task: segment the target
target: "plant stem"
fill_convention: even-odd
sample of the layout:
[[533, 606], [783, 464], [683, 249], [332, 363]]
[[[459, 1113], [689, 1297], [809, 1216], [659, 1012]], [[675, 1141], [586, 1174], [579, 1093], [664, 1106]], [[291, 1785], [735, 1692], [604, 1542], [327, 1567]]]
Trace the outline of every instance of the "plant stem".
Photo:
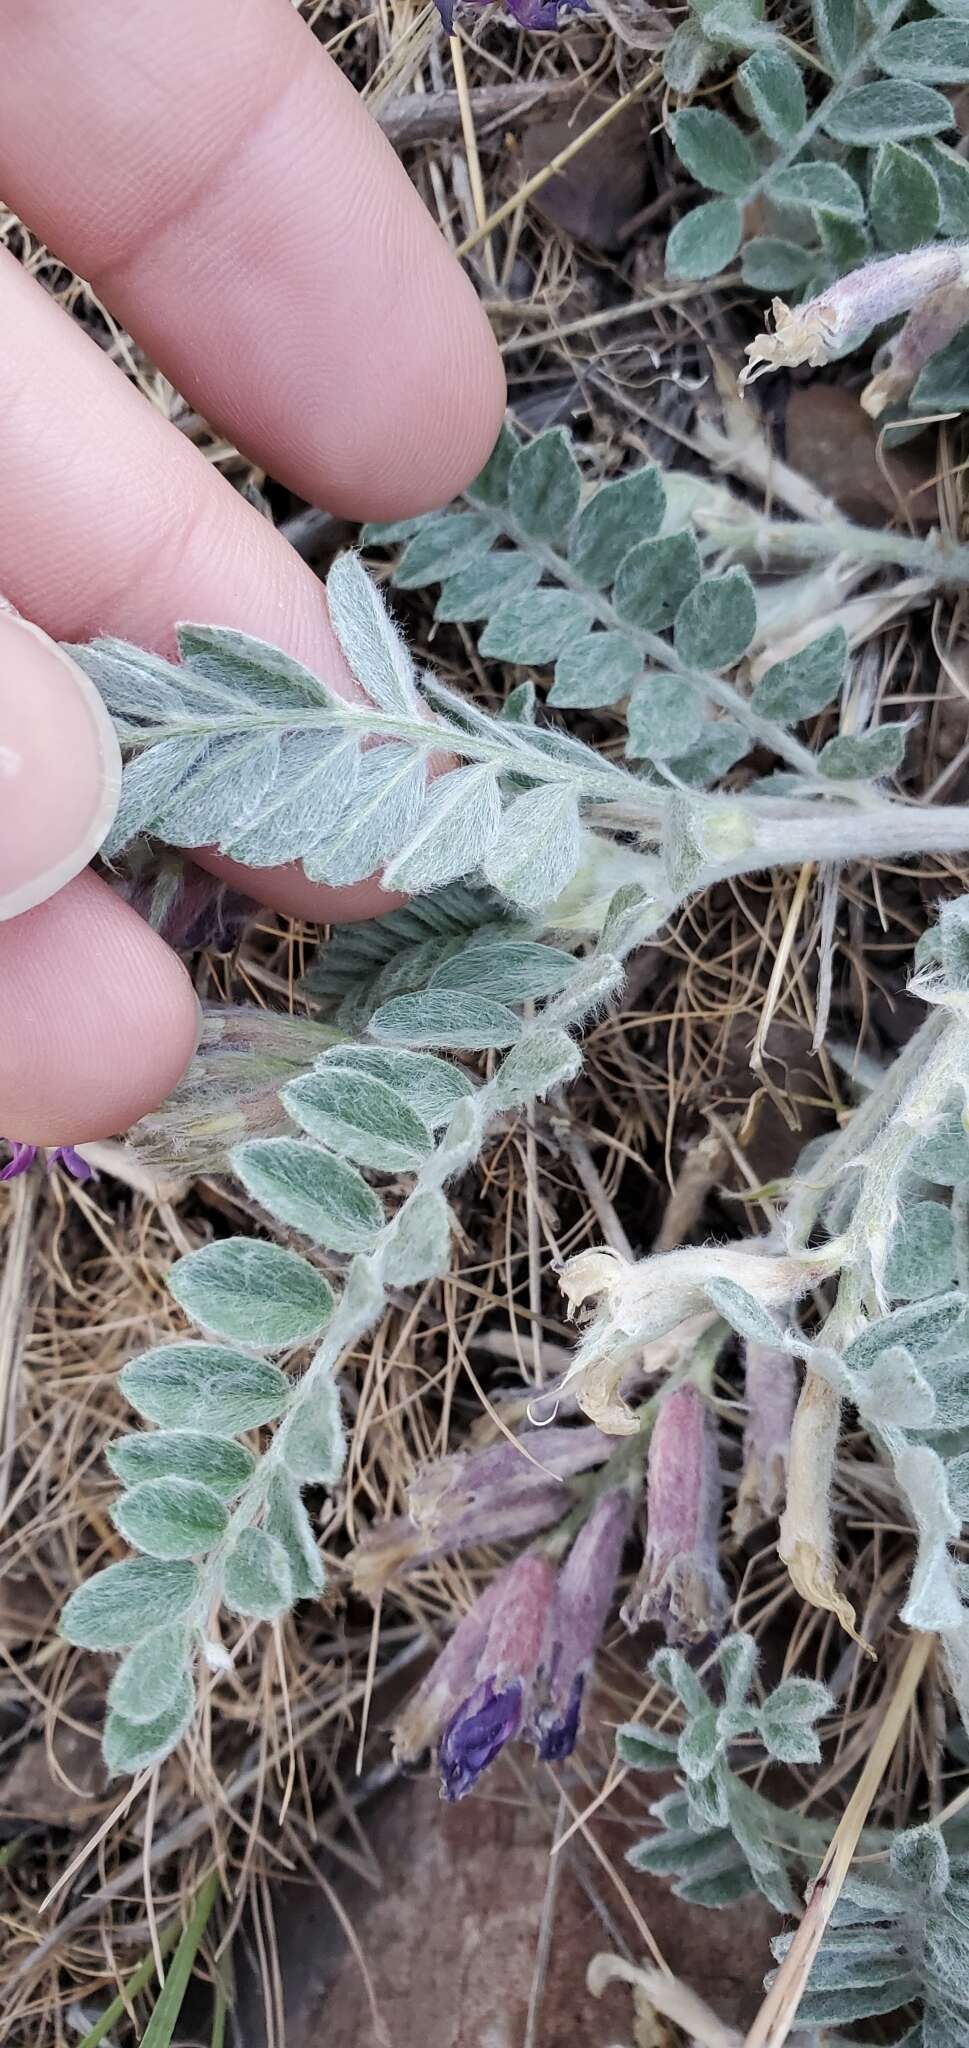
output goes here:
[[938, 581], [963, 584], [969, 580], [969, 546], [939, 533], [914, 536], [878, 529], [861, 529], [848, 520], [831, 519], [823, 524], [809, 521], [753, 520], [742, 525], [706, 517], [703, 522], [705, 534], [727, 548], [745, 548], [762, 556], [765, 550], [782, 555], [807, 556], [813, 559], [842, 556], [876, 565], [887, 564], [931, 576]]

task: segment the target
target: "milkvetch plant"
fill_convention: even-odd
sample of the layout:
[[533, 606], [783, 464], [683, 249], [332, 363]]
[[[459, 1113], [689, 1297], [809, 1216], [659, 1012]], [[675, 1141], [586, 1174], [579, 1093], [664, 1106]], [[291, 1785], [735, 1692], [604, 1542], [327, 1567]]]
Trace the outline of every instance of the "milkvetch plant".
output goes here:
[[[151, 1350], [125, 1368], [123, 1387], [149, 1429], [120, 1439], [108, 1455], [124, 1490], [112, 1513], [138, 1555], [99, 1574], [72, 1597], [63, 1621], [71, 1641], [125, 1653], [112, 1685], [104, 1749], [115, 1770], [157, 1763], [190, 1726], [199, 1668], [225, 1664], [216, 1611], [269, 1621], [322, 1588], [322, 1568], [302, 1489], [338, 1483], [344, 1451], [337, 1378], [344, 1358], [380, 1317], [388, 1291], [437, 1278], [450, 1260], [449, 1183], [471, 1165], [496, 1127], [578, 1076], [581, 1026], [620, 996], [627, 957], [699, 888], [774, 864], [964, 849], [969, 819], [961, 808], [918, 807], [887, 787], [904, 769], [906, 724], [839, 725], [852, 684], [842, 629], [800, 630], [797, 651], [769, 658], [799, 585], [759, 590], [749, 567], [848, 557], [859, 569], [909, 567], [943, 588], [965, 576], [969, 551], [946, 541], [776, 520], [651, 465], [592, 488], [558, 429], [521, 446], [509, 429], [466, 499], [443, 513], [366, 532], [368, 546], [403, 547], [392, 576], [401, 590], [441, 584], [437, 618], [478, 624], [481, 657], [555, 672], [542, 712], [530, 677], [493, 714], [417, 667], [358, 555], [340, 557], [327, 582], [331, 619], [366, 700], [349, 703], [282, 652], [217, 625], [180, 628], [178, 663], [108, 640], [74, 651], [109, 703], [127, 762], [108, 858], [155, 837], [178, 847], [213, 843], [253, 867], [299, 858], [310, 877], [347, 884], [376, 870], [415, 901], [337, 939], [305, 979], [317, 1022], [215, 1013], [187, 1080], [135, 1136], [152, 1156], [237, 1174], [252, 1200], [306, 1248], [228, 1237], [176, 1262], [172, 1293], [203, 1334]], [[643, 1577], [624, 1608], [629, 1626], [659, 1614], [675, 1640], [721, 1627], [728, 1606], [715, 1553], [720, 1481], [711, 1371], [740, 1335], [748, 1348], [747, 1514], [773, 1512], [788, 1485], [781, 1551], [807, 1596], [838, 1604], [828, 1485], [841, 1403], [854, 1402], [893, 1470], [920, 1537], [909, 1614], [941, 1632], [957, 1692], [969, 1666], [951, 1537], [961, 1478], [931, 1432], [958, 1412], [959, 1355], [933, 1388], [926, 1363], [962, 1327], [961, 1198], [903, 1200], [922, 1140], [953, 1141], [962, 1043], [958, 905], [948, 908], [918, 982], [942, 1020], [865, 1100], [822, 1158], [832, 1191], [812, 1207], [814, 1180], [794, 1181], [778, 1240], [672, 1252], [636, 1265], [593, 1250], [566, 1264], [562, 1286], [577, 1313], [595, 1303], [563, 1390], [598, 1427], [565, 1429], [561, 1469], [464, 1495], [460, 1473], [434, 1479], [356, 1561], [367, 1591], [441, 1550], [487, 1539], [531, 1543], [515, 1585], [546, 1588], [541, 1641], [498, 1655], [503, 1603], [477, 1613], [404, 1741], [437, 1744], [447, 1789], [462, 1792], [504, 1743], [528, 1732], [550, 1759], [567, 1754], [604, 1611], [585, 1595], [618, 1573], [619, 1524], [644, 1486], [652, 1507]], [[562, 715], [593, 708], [613, 720], [621, 759], [566, 730]], [[679, 1435], [693, 1446], [682, 1499], [665, 1482]], [[834, 1290], [829, 1323], [800, 1327], [798, 1305]], [[809, 1501], [803, 1445], [819, 1403], [828, 1433], [814, 1429]], [[783, 1359], [778, 1398], [763, 1393], [768, 1359]], [[918, 1067], [920, 1122], [905, 1091]], [[586, 1589], [567, 1626], [569, 1584]], [[794, 1372], [806, 1370], [793, 1426]]]

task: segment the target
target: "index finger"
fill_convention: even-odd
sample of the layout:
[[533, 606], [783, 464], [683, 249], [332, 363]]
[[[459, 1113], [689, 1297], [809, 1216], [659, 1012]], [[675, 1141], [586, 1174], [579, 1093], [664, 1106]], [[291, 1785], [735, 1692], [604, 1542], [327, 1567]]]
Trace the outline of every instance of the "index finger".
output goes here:
[[500, 358], [477, 299], [395, 156], [349, 84], [286, 0], [78, 0], [0, 0], [0, 187], [7, 202], [94, 288], [182, 393], [238, 446], [305, 497], [349, 516], [391, 517], [445, 503], [483, 464], [497, 435], [505, 394]]

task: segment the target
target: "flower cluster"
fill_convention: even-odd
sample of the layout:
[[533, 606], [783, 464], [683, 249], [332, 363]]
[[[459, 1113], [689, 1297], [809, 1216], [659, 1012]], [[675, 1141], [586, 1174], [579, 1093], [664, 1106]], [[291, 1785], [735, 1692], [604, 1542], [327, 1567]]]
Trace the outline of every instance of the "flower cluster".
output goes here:
[[[0, 1143], [6, 1144], [11, 1153], [11, 1158], [0, 1171], [0, 1182], [11, 1181], [29, 1171], [38, 1159], [41, 1148], [37, 1145], [13, 1139], [1, 1139]], [[81, 1183], [94, 1177], [94, 1170], [74, 1147], [69, 1145], [59, 1145], [46, 1151], [46, 1167], [48, 1171], [59, 1165]]]
[[520, 1556], [495, 1578], [460, 1624], [395, 1727], [394, 1746], [397, 1759], [411, 1762], [436, 1743], [443, 1797], [452, 1801], [464, 1796], [510, 1740], [524, 1735], [544, 1760], [558, 1762], [570, 1756], [577, 1739], [583, 1693], [614, 1594], [626, 1532], [627, 1500], [621, 1489], [600, 1496], [557, 1574], [549, 1557], [538, 1552]]

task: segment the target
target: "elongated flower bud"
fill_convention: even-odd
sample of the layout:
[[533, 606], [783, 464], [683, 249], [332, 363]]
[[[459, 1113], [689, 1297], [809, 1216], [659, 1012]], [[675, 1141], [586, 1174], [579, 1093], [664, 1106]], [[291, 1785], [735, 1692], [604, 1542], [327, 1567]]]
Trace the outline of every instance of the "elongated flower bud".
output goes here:
[[717, 1563], [721, 1492], [716, 1417], [694, 1385], [687, 1383], [673, 1391], [662, 1404], [650, 1439], [646, 1505], [647, 1522], [644, 1564], [622, 1616], [630, 1630], [648, 1621], [662, 1621], [670, 1642], [698, 1641], [720, 1628], [729, 1603]]
[[499, 1596], [493, 1605], [485, 1643], [477, 1662], [474, 1687], [458, 1707], [442, 1733], [439, 1756], [443, 1796], [451, 1802], [464, 1796], [509, 1740], [518, 1734], [531, 1708], [534, 1686], [547, 1655], [556, 1577], [549, 1559], [537, 1555], [520, 1557], [498, 1580]]
[[425, 1466], [408, 1488], [407, 1500], [411, 1518], [430, 1541], [451, 1535], [456, 1542], [483, 1540], [472, 1531], [476, 1518], [492, 1514], [502, 1502], [511, 1504], [555, 1485], [562, 1513], [566, 1512], [569, 1496], [561, 1483], [605, 1461], [614, 1447], [609, 1438], [591, 1427], [554, 1426], [523, 1430], [513, 1442], [507, 1438], [476, 1451], [459, 1452]]
[[761, 1521], [774, 1515], [781, 1506], [784, 1496], [796, 1393], [796, 1375], [793, 1361], [789, 1353], [748, 1342], [745, 1347], [745, 1395], [747, 1410], [744, 1434], [744, 1467], [733, 1517], [733, 1528], [740, 1537], [747, 1534]]
[[247, 1137], [265, 1137], [294, 1132], [295, 1127], [280, 1103], [279, 1089], [306, 1069], [343, 1034], [307, 1020], [241, 1006], [205, 1010], [199, 1047], [185, 1075], [158, 1109], [147, 1114], [128, 1133], [129, 1141], [148, 1164], [193, 1172], [224, 1171], [233, 1148]]
[[868, 383], [861, 395], [861, 405], [871, 418], [877, 418], [889, 406], [906, 398], [926, 364], [948, 344], [969, 319], [969, 277], [941, 285], [912, 310], [896, 337], [889, 345], [887, 362]]
[[420, 1686], [398, 1718], [393, 1731], [392, 1740], [395, 1759], [400, 1762], [413, 1762], [437, 1740], [441, 1730], [473, 1688], [478, 1662], [485, 1647], [490, 1619], [501, 1592], [504, 1574], [500, 1574], [478, 1598], [474, 1605], [462, 1619]]
[[[554, 30], [560, 27], [559, 16], [563, 6], [577, 12], [588, 12], [589, 0], [505, 0], [507, 12], [523, 30]], [[450, 37], [454, 32], [455, 0], [434, 0], [445, 30]], [[481, 7], [488, 4], [488, 0], [463, 0], [464, 5]]]
[[583, 1693], [596, 1650], [612, 1608], [628, 1523], [628, 1499], [624, 1491], [614, 1490], [601, 1496], [575, 1540], [560, 1571], [556, 1587], [551, 1652], [539, 1704], [532, 1718], [531, 1733], [542, 1760], [560, 1761], [572, 1753], [577, 1738]]

